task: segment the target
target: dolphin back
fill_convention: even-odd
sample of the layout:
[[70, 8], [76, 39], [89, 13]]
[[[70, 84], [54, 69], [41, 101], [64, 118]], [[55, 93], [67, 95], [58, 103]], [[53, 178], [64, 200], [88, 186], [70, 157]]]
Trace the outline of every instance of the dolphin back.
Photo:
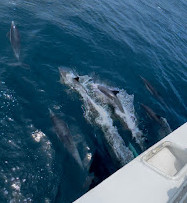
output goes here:
[[49, 109], [50, 116], [54, 126], [55, 130], [56, 133], [61, 142], [63, 143], [64, 147], [70, 155], [71, 155], [81, 168], [83, 168], [83, 165], [81, 160], [80, 155], [77, 148], [75, 144], [72, 136], [67, 125], [63, 120], [59, 119], [51, 109]]
[[11, 45], [13, 49], [15, 55], [18, 60], [19, 60], [20, 52], [20, 37], [19, 32], [14, 22], [15, 21], [12, 21], [10, 31], [10, 39]]
[[150, 118], [154, 119], [156, 122], [160, 123], [160, 119], [158, 115], [149, 107], [143, 104], [140, 105], [145, 109], [145, 110]]

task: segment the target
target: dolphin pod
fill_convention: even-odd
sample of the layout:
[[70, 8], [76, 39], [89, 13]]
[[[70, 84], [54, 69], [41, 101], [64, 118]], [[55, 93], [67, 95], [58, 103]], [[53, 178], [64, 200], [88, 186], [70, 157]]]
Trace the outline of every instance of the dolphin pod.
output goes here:
[[[142, 150], [144, 150], [144, 140], [145, 138], [142, 133], [137, 127], [136, 122], [136, 116], [135, 118], [133, 114], [129, 116], [124, 107], [124, 104], [121, 103], [121, 97], [119, 100], [118, 94], [120, 94], [120, 91], [112, 88], [110, 88], [105, 85], [98, 84], [93, 82], [93, 87], [99, 91], [107, 100], [109, 104], [113, 106], [115, 111], [114, 112], [119, 118], [122, 122], [124, 127], [132, 132], [133, 137], [139, 145]], [[70, 74], [70, 70], [69, 70], [65, 68], [60, 68], [59, 70], [61, 77], [62, 82], [67, 84], [69, 80], [70, 83], [68, 84], [71, 88], [75, 88], [76, 86], [84, 90], [85, 94], [90, 94], [90, 91], [83, 86], [81, 81], [80, 81], [82, 76], [77, 76], [77, 74], [73, 75]], [[162, 117], [153, 112], [153, 110], [143, 104], [142, 105], [142, 106], [153, 120], [157, 122], [162, 128], [163, 129], [165, 129], [165, 135], [169, 134], [171, 131], [169, 125], [166, 120]], [[161, 101], [163, 101], [160, 95], [156, 90], [146, 79], [141, 76], [140, 76], [142, 80], [143, 80], [146, 87], [149, 91]], [[132, 121], [135, 120], [135, 122]]]
[[[95, 119], [95, 123], [100, 126], [104, 134], [104, 140], [108, 148], [108, 152], [112, 159], [115, 159], [114, 163], [116, 162], [120, 167], [124, 165], [130, 161], [134, 158], [133, 153], [137, 156], [138, 154], [131, 143], [126, 148], [126, 144], [119, 134], [117, 128], [113, 125], [113, 121], [109, 112], [105, 109], [105, 105], [100, 101], [99, 105], [96, 101], [98, 95], [94, 95], [91, 87], [87, 86], [85, 88], [85, 84], [89, 79], [89, 78], [85, 81], [82, 77], [72, 73], [69, 69], [63, 68], [59, 68], [61, 82], [65, 84], [79, 92], [82, 97], [84, 104], [86, 103], [93, 108], [90, 110], [97, 114], [101, 113], [102, 114]], [[120, 91], [106, 86], [105, 85], [97, 84], [93, 82], [99, 92], [105, 97], [108, 102], [106, 106], [110, 104], [114, 107], [116, 113], [119, 117], [123, 119], [123, 123], [126, 128], [132, 132], [133, 138], [137, 139], [136, 141], [140, 146], [143, 151], [143, 143], [141, 131], [137, 128], [136, 123], [132, 120], [136, 120], [135, 115], [129, 114], [125, 108], [125, 106], [120, 97]], [[49, 108], [49, 113], [57, 136], [59, 140], [63, 143], [65, 149], [72, 158], [79, 166], [84, 172], [85, 167], [75, 143], [68, 127], [65, 122], [57, 117], [53, 111]], [[15, 56], [18, 62], [17, 65], [22, 65], [28, 67], [28, 65], [20, 63], [20, 36], [19, 31], [14, 21], [12, 20], [9, 34], [9, 38], [12, 49]], [[161, 131], [165, 133], [165, 135], [169, 134], [171, 131], [170, 127], [166, 119], [162, 117], [157, 114], [149, 107], [144, 104], [141, 104], [149, 116], [151, 118], [157, 123], [159, 124]], [[151, 84], [148, 80], [141, 76], [140, 77], [148, 91], [167, 107], [163, 99], [159, 93]], [[128, 119], [132, 121], [128, 123]], [[91, 178], [87, 180], [90, 182]]]
[[87, 103], [89, 107], [91, 106], [93, 111], [98, 115], [99, 115], [96, 120], [97, 126], [98, 124], [101, 128], [104, 134], [104, 138], [107, 148], [107, 150], [114, 162], [117, 167], [122, 166], [127, 163], [131, 160], [133, 159], [133, 155], [131, 151], [126, 147], [125, 143], [121, 137], [119, 135], [117, 129], [113, 126], [113, 122], [108, 113], [103, 107], [96, 103], [93, 97], [88, 93], [88, 89], [82, 84], [84, 83], [80, 81], [82, 77], [78, 77], [71, 72], [71, 71], [63, 68], [59, 68], [59, 70], [61, 78], [61, 82], [74, 89], [81, 95], [83, 102], [84, 100], [85, 106]]

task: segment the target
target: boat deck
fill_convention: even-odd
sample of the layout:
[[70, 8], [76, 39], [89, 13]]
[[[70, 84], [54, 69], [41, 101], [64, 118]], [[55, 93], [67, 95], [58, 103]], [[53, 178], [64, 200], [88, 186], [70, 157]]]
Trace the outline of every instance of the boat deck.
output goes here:
[[75, 203], [115, 203], [113, 202], [122, 203], [150, 203], [183, 202], [187, 202], [187, 122], [185, 124], [173, 132], [150, 148], [105, 180], [100, 184], [94, 188], [77, 200], [76, 199]]

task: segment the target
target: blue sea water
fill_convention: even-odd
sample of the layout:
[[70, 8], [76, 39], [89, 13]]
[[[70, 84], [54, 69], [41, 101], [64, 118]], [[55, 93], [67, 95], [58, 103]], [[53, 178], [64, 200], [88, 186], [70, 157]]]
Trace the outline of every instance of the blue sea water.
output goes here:
[[[145, 111], [140, 104], [142, 103], [150, 107], [158, 114], [166, 119], [172, 131], [187, 121], [187, 26], [186, 22], [187, 16], [187, 2], [183, 0], [148, 1], [142, 0], [118, 0], [114, 1], [108, 0], [76, 0], [62, 1], [54, 0], [32, 0], [28, 1], [16, 0], [0, 1], [0, 129], [0, 202], [71, 202], [117, 170], [111, 163], [111, 159], [104, 159], [107, 155], [101, 144], [96, 143], [96, 137], [101, 137], [103, 133], [100, 125], [90, 122], [85, 107], [85, 103], [78, 92], [74, 91], [69, 87], [60, 83], [59, 66], [64, 66], [72, 69], [80, 75], [87, 75], [97, 82], [125, 91], [132, 100], [129, 101], [137, 121], [138, 127], [145, 138], [145, 149], [167, 135], [160, 131], [158, 123], [148, 117]], [[81, 156], [88, 155], [93, 156], [98, 147], [100, 154], [97, 162], [92, 169], [96, 176], [90, 187], [84, 186], [86, 174], [82, 174], [74, 163], [65, 160], [63, 147], [56, 135], [49, 114], [48, 108], [52, 109], [58, 117], [67, 123]], [[21, 61], [29, 65], [29, 69], [22, 66], [15, 66], [16, 61], [9, 40], [6, 36], [12, 20], [14, 20], [20, 32], [21, 38]], [[164, 104], [151, 95], [141, 80], [140, 75], [147, 79], [162, 96]], [[112, 118], [127, 146], [132, 150], [128, 143], [130, 139], [129, 132], [125, 131], [116, 118]], [[137, 152], [141, 154], [141, 150], [132, 138], [131, 143]], [[128, 105], [128, 98], [124, 105]]]

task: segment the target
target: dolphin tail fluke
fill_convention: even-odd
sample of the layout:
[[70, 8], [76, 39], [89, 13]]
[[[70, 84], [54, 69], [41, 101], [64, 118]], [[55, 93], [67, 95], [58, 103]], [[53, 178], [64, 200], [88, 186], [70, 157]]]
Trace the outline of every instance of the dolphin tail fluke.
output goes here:
[[15, 63], [8, 63], [9, 66], [13, 66], [18, 67], [18, 66], [22, 67], [26, 69], [30, 69], [30, 66], [19, 61]]
[[21, 66], [22, 65], [21, 62], [17, 62], [15, 63], [8, 63], [9, 66], [16, 66], [14, 67], [18, 66]]

